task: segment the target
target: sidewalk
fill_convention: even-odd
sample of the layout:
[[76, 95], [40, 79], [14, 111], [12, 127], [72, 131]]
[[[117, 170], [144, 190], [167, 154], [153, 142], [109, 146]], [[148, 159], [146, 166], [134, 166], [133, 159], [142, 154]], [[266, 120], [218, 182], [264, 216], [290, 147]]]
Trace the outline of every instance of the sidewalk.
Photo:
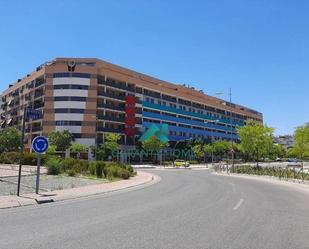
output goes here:
[[223, 172], [212, 172], [212, 174], [220, 176], [230, 177], [248, 179], [252, 180], [261, 181], [267, 183], [275, 184], [283, 186], [292, 187], [295, 189], [302, 191], [308, 194], [309, 192], [309, 182], [307, 181], [298, 180], [294, 179], [290, 179], [286, 180], [287, 179], [283, 178], [281, 180], [277, 177], [262, 175], [255, 175], [239, 174], [235, 174], [231, 173], [227, 174], [226, 172], [222, 173]]
[[7, 208], [23, 206], [39, 204], [47, 202], [51, 202], [77, 198], [82, 197], [100, 194], [112, 192], [133, 187], [149, 183], [153, 181], [157, 181], [160, 179], [158, 177], [152, 174], [145, 172], [141, 171], [137, 171], [137, 176], [134, 177], [127, 180], [122, 180], [114, 182], [87, 186], [48, 192], [41, 195], [33, 194], [26, 194], [19, 197], [17, 196], [0, 196], [0, 208]]

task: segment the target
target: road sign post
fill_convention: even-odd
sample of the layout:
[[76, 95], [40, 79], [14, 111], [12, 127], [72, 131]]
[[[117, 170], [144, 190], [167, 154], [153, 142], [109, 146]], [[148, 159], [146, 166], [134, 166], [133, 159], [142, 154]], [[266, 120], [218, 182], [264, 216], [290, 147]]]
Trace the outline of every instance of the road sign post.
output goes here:
[[18, 197], [20, 194], [21, 177], [23, 160], [24, 149], [25, 131], [25, 123], [27, 118], [34, 120], [41, 118], [42, 118], [42, 113], [40, 110], [36, 110], [25, 106], [24, 109], [22, 125], [22, 131], [20, 149], [20, 158], [18, 175], [17, 194]]
[[40, 171], [41, 161], [41, 154], [43, 154], [47, 151], [48, 147], [48, 141], [46, 137], [42, 136], [38, 136], [34, 138], [32, 142], [32, 149], [36, 152], [38, 157], [37, 160], [37, 170], [36, 187], [36, 194], [40, 193], [39, 192]]

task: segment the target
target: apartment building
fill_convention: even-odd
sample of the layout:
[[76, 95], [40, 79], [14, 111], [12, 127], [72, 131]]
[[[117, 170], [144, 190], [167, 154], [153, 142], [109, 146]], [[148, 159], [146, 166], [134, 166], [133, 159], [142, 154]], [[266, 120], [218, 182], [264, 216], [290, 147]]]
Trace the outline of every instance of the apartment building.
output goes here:
[[26, 138], [29, 146], [34, 137], [41, 134], [46, 135], [55, 130], [69, 130], [73, 135], [76, 142], [91, 145], [104, 143], [105, 133], [112, 132], [121, 134], [121, 144], [129, 146], [134, 145], [142, 133], [153, 123], [159, 125], [168, 124], [170, 142], [189, 139], [213, 139], [238, 140], [237, 127], [245, 125], [247, 120], [254, 120], [258, 122], [263, 122], [263, 117], [261, 113], [249, 108], [207, 95], [202, 92], [186, 85], [174, 84], [97, 59], [91, 58], [57, 58], [36, 68], [36, 70], [9, 86], [1, 95], [1, 128], [14, 126], [21, 130], [23, 114], [26, 107], [42, 110], [43, 115], [41, 119], [35, 120], [26, 120]]

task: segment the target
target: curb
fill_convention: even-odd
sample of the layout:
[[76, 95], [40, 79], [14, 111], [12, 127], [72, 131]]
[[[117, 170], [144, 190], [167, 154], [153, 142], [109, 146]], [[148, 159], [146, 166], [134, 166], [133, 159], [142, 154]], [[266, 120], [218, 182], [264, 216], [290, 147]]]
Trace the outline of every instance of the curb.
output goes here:
[[[6, 199], [8, 200], [0, 203], [0, 209], [7, 209], [17, 207], [34, 205], [38, 205], [47, 203], [54, 202], [69, 200], [81, 198], [105, 194], [119, 191], [127, 189], [131, 189], [135, 188], [154, 184], [159, 182], [162, 179], [158, 176], [147, 172], [139, 171], [140, 173], [148, 175], [146, 179], [141, 181], [136, 184], [132, 183], [132, 185], [117, 186], [116, 184], [123, 183], [128, 180], [122, 180], [115, 182], [111, 182], [116, 185], [109, 188], [111, 189], [96, 190], [88, 192], [75, 193], [61, 195], [61, 193], [68, 192], [74, 192], [78, 188], [74, 188], [62, 190], [54, 191], [40, 195], [25, 196], [19, 197], [14, 196], [14, 198], [11, 196], [3, 196], [4, 201]], [[83, 187], [78, 187], [81, 189], [88, 190], [92, 188], [101, 186], [102, 187], [106, 186], [107, 182], [103, 184], [90, 185]], [[134, 180], [134, 177], [131, 179]]]

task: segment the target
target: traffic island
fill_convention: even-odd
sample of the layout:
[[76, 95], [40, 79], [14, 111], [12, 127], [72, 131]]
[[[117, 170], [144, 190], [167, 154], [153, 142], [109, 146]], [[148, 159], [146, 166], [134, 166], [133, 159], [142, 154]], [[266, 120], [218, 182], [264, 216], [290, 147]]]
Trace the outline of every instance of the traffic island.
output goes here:
[[141, 171], [137, 171], [137, 175], [129, 179], [112, 182], [98, 184], [72, 188], [68, 189], [56, 190], [48, 192], [44, 192], [43, 194], [36, 194], [30, 193], [19, 196], [0, 196], [0, 208], [7, 208], [25, 206], [45, 203], [72, 199], [89, 196], [103, 194], [117, 191], [158, 182], [160, 179], [159, 177], [150, 173]]

